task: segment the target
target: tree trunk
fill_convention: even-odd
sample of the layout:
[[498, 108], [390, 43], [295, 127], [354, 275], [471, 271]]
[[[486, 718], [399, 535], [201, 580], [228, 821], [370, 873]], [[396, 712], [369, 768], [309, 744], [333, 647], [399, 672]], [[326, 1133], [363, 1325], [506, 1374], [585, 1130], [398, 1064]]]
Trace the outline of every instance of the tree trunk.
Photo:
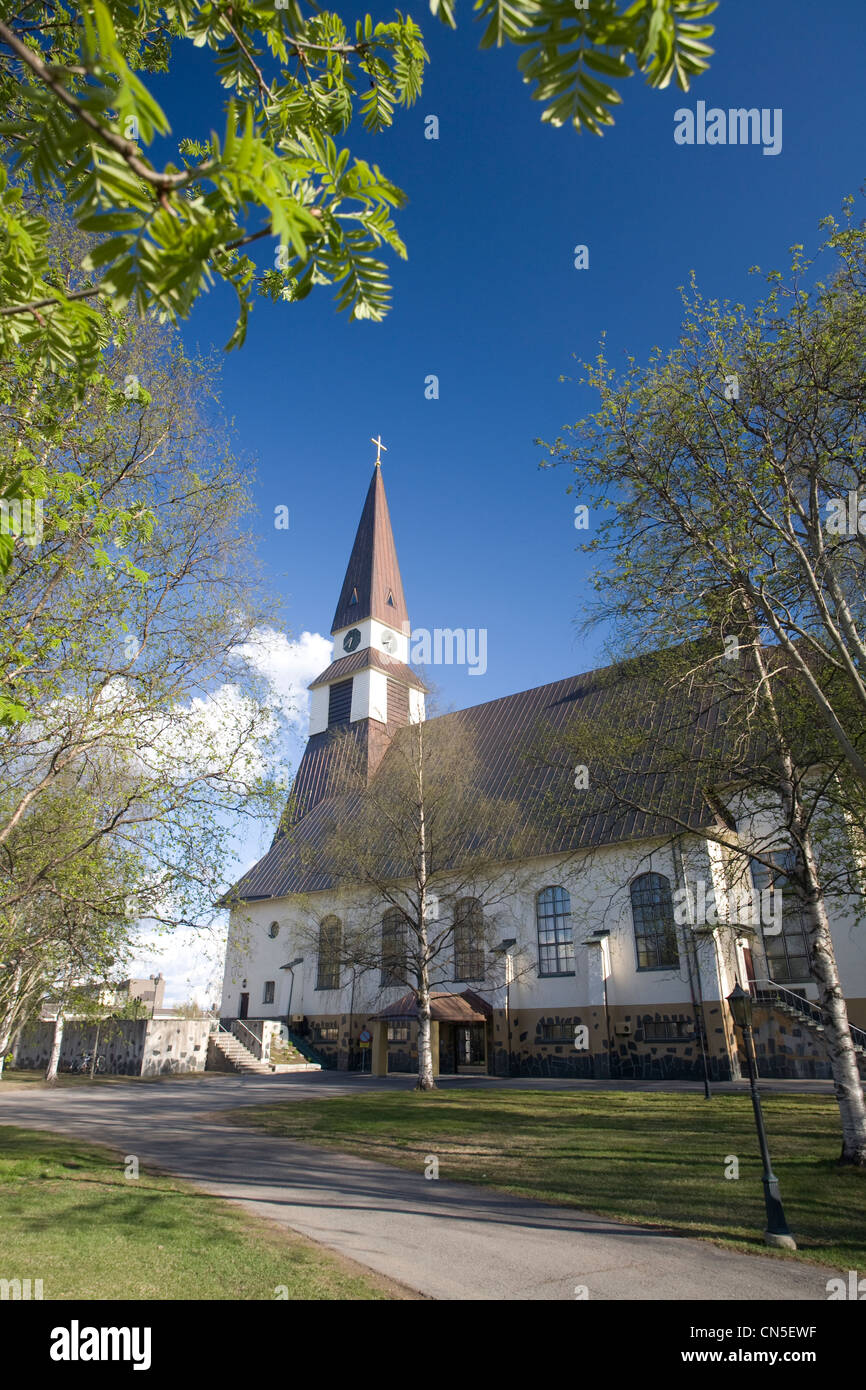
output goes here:
[[416, 1089], [423, 1091], [436, 1089], [433, 1069], [432, 1044], [432, 1035], [429, 991], [423, 990], [418, 992], [418, 1080]]
[[427, 832], [425, 803], [423, 726], [419, 723], [417, 732], [418, 740], [417, 788], [418, 806], [419, 857], [416, 869], [418, 893], [418, 921], [417, 925], [419, 976], [416, 994], [418, 1011], [418, 1080], [416, 1090], [425, 1091], [436, 1089], [433, 1071], [430, 986], [429, 975], [429, 946], [427, 932], [427, 889], [428, 873]]
[[9, 990], [9, 1002], [3, 1013], [0, 1023], [0, 1079], [3, 1075], [5, 1064], [5, 1058], [17, 1026], [17, 1016], [22, 976], [22, 967], [19, 959], [16, 963]]
[[866, 1167], [866, 1109], [844, 996], [839, 978], [832, 937], [809, 830], [808, 818], [799, 788], [794, 761], [784, 735], [761, 646], [757, 623], [753, 619], [752, 632], [756, 664], [762, 679], [762, 698], [771, 718], [779, 751], [780, 793], [785, 821], [796, 847], [798, 864], [797, 885], [806, 916], [812, 971], [820, 992], [820, 1003], [825, 1016], [825, 1038], [842, 1128], [843, 1140], [840, 1162]]
[[46, 1082], [52, 1084], [56, 1082], [64, 1032], [64, 1020], [62, 1011], [58, 1011], [55, 1025], [51, 1052], [45, 1078]]
[[843, 1139], [839, 1162], [866, 1167], [866, 1106], [843, 993], [833, 947], [829, 921], [820, 887], [810, 836], [804, 831], [802, 839], [807, 892], [805, 906], [814, 977], [819, 987], [821, 1007], [825, 1016], [825, 1039], [841, 1121]]

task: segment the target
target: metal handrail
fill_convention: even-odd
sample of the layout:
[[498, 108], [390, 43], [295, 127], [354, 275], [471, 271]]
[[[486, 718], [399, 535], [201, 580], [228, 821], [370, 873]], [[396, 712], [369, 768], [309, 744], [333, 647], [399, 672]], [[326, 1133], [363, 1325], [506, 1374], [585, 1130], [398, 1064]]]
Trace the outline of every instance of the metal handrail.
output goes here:
[[243, 1028], [253, 1040], [256, 1050], [253, 1055], [257, 1055], [259, 1061], [264, 1059], [264, 1037], [260, 1038], [239, 1019], [234, 1019], [232, 1025], [232, 1031], [234, 1034], [236, 1026]]
[[233, 1037], [244, 1046], [244, 1044], [235, 1031], [235, 1025], [240, 1024], [253, 1040], [258, 1050], [257, 1056], [257, 1060], [263, 1060], [264, 1045], [262, 1040], [239, 1020], [233, 1020], [231, 1028], [225, 1028], [222, 1024], [220, 1020], [217, 1020], [216, 1027], [216, 1032], [224, 1034], [228, 1037]]

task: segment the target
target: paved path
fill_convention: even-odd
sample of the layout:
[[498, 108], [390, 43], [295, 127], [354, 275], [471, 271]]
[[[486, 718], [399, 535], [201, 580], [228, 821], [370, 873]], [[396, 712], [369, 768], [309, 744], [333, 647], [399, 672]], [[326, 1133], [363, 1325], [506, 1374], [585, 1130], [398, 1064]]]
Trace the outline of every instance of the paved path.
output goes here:
[[826, 1283], [834, 1270], [772, 1257], [739, 1255], [702, 1242], [461, 1184], [433, 1180], [389, 1166], [221, 1124], [213, 1111], [280, 1098], [293, 1101], [383, 1087], [391, 1089], [412, 1085], [410, 1078], [375, 1079], [310, 1073], [269, 1077], [219, 1076], [148, 1084], [59, 1087], [54, 1091], [0, 1085], [0, 1122], [69, 1132], [111, 1144], [249, 1208], [433, 1299], [573, 1300], [582, 1285], [590, 1299], [615, 1300], [756, 1299], [826, 1300]]

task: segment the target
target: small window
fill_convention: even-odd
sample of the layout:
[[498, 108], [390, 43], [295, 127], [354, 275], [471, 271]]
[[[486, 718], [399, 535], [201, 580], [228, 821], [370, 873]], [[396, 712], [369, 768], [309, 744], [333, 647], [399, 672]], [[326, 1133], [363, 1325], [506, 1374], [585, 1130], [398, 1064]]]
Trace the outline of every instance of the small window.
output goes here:
[[350, 605], [357, 605], [359, 601], [358, 596], [357, 587], [353, 588], [352, 593], [350, 600]]
[[389, 589], [388, 592], [386, 602], [388, 606], [395, 607], [395, 603], [392, 590]]
[[274, 939], [278, 936], [280, 928], [278, 922], [272, 922], [268, 928], [268, 934], [270, 938]]
[[395, 1022], [387, 1025], [387, 1039], [389, 1043], [399, 1043], [406, 1044], [409, 1040], [409, 1024], [406, 1022]]
[[695, 1033], [692, 1024], [686, 1021], [663, 1020], [663, 1021], [646, 1020], [641, 1024], [645, 1042], [657, 1042], [691, 1040]]
[[335, 1023], [320, 1022], [312, 1024], [312, 1029], [314, 1040], [320, 1042], [335, 1043], [339, 1041], [339, 1023]]
[[275, 994], [275, 981], [266, 981], [264, 984], [263, 1003], [269, 1004], [274, 1002]]
[[542, 1022], [539, 1028], [538, 1041], [544, 1043], [554, 1043], [573, 1042], [575, 1034], [574, 1023], [570, 1021]]

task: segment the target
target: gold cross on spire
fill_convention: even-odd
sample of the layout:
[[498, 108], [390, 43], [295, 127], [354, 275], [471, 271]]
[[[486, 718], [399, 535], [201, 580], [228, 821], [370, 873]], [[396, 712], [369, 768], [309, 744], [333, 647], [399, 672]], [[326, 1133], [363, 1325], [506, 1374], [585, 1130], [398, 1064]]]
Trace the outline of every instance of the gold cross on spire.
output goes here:
[[380, 435], [379, 437], [373, 438], [371, 436], [371, 442], [377, 446], [377, 458], [375, 462], [375, 467], [381, 467], [381, 451], [383, 450], [387, 453], [387, 447], [383, 445]]

